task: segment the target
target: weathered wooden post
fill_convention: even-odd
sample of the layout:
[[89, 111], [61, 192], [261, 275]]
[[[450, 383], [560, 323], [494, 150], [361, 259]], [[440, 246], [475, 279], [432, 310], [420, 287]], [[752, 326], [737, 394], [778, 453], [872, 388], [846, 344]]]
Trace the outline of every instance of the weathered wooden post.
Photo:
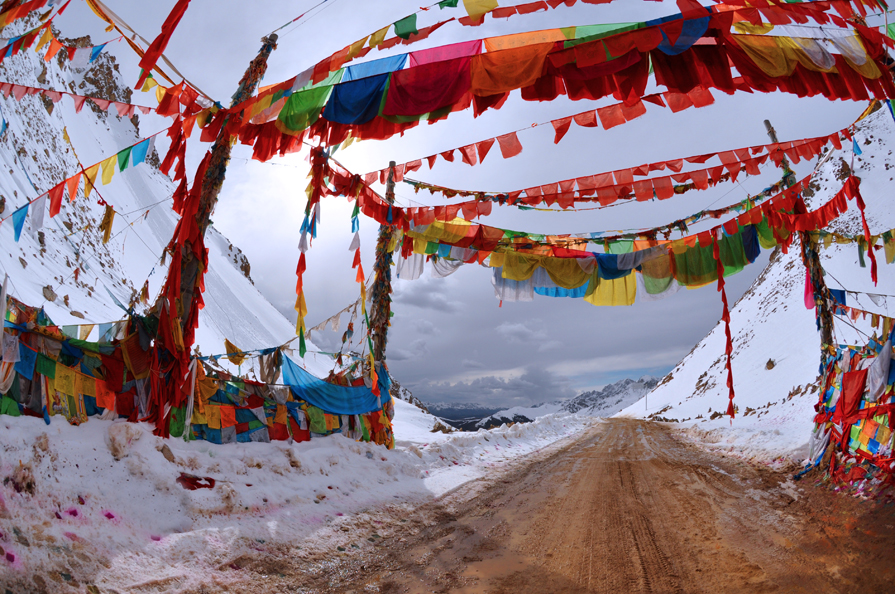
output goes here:
[[[371, 317], [370, 321], [373, 346], [373, 359], [378, 362], [385, 360], [387, 340], [387, 334], [391, 312], [391, 274], [392, 254], [389, 250], [395, 231], [395, 226], [387, 224], [381, 224], [379, 232], [376, 249], [376, 259], [374, 267], [374, 280], [371, 292]], [[390, 205], [394, 204], [395, 172], [396, 163], [392, 161], [389, 165], [385, 199]]]
[[[209, 163], [202, 182], [199, 207], [196, 216], [200, 234], [204, 237], [224, 181], [226, 169], [229, 162], [232, 146], [224, 124], [212, 148]], [[275, 33], [262, 38], [262, 46], [257, 56], [253, 59], [239, 83], [239, 87], [233, 96], [231, 106], [236, 105], [251, 97], [267, 68], [267, 60], [275, 48], [278, 37]], [[197, 283], [200, 262], [194, 256], [191, 250], [182, 250], [180, 302], [183, 308], [181, 318], [184, 328], [190, 316], [194, 293], [198, 290]], [[184, 345], [186, 349], [190, 349], [192, 345]]]

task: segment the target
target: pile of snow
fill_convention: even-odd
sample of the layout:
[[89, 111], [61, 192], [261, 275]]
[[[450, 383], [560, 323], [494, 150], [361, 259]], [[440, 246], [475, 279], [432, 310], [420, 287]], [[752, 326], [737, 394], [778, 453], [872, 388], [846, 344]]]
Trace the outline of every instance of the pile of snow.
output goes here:
[[[465, 482], [495, 473], [508, 463], [588, 428], [595, 421], [572, 415], [544, 417], [530, 424], [462, 434], [430, 433], [437, 419], [398, 399], [396, 403], [395, 433], [399, 438], [395, 451], [334, 435], [297, 444], [283, 442], [218, 445], [156, 438], [148, 425], [93, 420], [79, 428], [56, 422], [46, 427], [41, 419], [0, 417], [0, 476], [8, 478], [0, 489], [0, 585], [15, 591], [55, 591], [92, 585], [129, 591], [151, 586], [161, 591], [180, 591], [215, 578], [220, 584], [238, 580], [238, 557], [250, 551], [263, 551], [285, 546], [330, 550], [337, 555], [336, 547], [365, 546], [396, 506], [411, 506], [444, 494]], [[183, 474], [215, 487], [187, 490], [178, 480]]]
[[[766, 463], [800, 463], [807, 455], [807, 446], [815, 413], [820, 346], [814, 311], [804, 308], [805, 273], [797, 240], [786, 254], [779, 253], [730, 312], [734, 352], [732, 362], [738, 413], [732, 423], [724, 414], [728, 400], [724, 362], [724, 327], [719, 323], [646, 397], [617, 415], [674, 422], [688, 437], [714, 450]], [[861, 192], [866, 203], [867, 220], [872, 234], [878, 234], [895, 227], [895, 210], [889, 196], [894, 175], [888, 171], [895, 166], [891, 148], [895, 137], [895, 123], [885, 107], [859, 124], [855, 136], [863, 154], [853, 157], [851, 143], [823, 157], [812, 184], [813, 194], [805, 199], [810, 209], [817, 208], [838, 192], [854, 161], [854, 171], [861, 179]], [[866, 268], [860, 267], [855, 243], [819, 249], [829, 288], [861, 292], [848, 294], [848, 305], [893, 318], [884, 297], [877, 306], [866, 294], [895, 295], [895, 268], [886, 264], [883, 251], [878, 251], [879, 283], [875, 288], [870, 279], [869, 257]], [[868, 339], [847, 324], [852, 324], [868, 335], [873, 335], [869, 319], [845, 323], [837, 317], [834, 338], [839, 344], [864, 344]], [[849, 202], [849, 210], [833, 223], [831, 230], [851, 234], [861, 233], [860, 215], [854, 202]]]

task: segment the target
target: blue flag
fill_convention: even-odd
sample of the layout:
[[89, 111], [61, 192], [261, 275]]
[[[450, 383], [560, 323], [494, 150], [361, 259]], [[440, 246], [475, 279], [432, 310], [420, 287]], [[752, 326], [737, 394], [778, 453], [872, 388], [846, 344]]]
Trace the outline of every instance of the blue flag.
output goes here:
[[27, 214], [28, 210], [28, 204], [25, 204], [24, 206], [12, 213], [12, 217], [14, 228], [14, 237], [16, 242], [19, 241]]

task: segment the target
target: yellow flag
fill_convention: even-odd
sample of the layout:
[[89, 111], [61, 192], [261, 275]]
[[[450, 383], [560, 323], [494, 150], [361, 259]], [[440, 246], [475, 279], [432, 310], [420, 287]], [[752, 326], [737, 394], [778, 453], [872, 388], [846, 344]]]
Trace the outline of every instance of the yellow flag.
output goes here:
[[369, 38], [370, 37], [366, 37], [358, 41], [357, 41], [349, 46], [349, 50], [347, 58], [350, 60], [357, 56]]
[[79, 340], [86, 340], [89, 336], [95, 326], [94, 324], [85, 324], [79, 326]]
[[158, 87], [156, 91], [158, 95], [158, 88], [163, 88], [156, 82], [154, 78], [150, 77], [146, 79], [146, 80], [141, 88], [141, 92], [147, 92], [154, 87]]
[[298, 295], [295, 306], [298, 316], [296, 327], [296, 333], [299, 333], [299, 331], [305, 329], [305, 324], [304, 319], [307, 314], [307, 308], [303, 292], [302, 294]]
[[89, 196], [93, 189], [96, 178], [99, 171], [100, 164], [97, 164], [92, 166], [85, 171], [85, 186], [84, 190], [85, 198]]
[[592, 276], [584, 300], [596, 306], [627, 306], [634, 304], [636, 292], [636, 279], [634, 271], [624, 277], [611, 280], [599, 278], [596, 270]]
[[53, 37], [51, 27], [47, 26], [36, 47], [35, 51], [39, 53], [44, 46], [48, 44]]
[[243, 354], [237, 354], [242, 352], [242, 349], [239, 348], [227, 339], [225, 337], [225, 348], [228, 355], [229, 360], [233, 363], [237, 365], [241, 365], [244, 360], [246, 356]]
[[493, 10], [499, 6], [497, 0], [463, 0], [464, 6], [469, 16], [473, 21], [478, 20], [483, 15]]
[[102, 184], [106, 185], [110, 183], [117, 167], [117, 153], [102, 162]]
[[382, 43], [391, 25], [389, 25], [372, 34], [369, 38], [369, 47], [372, 48], [376, 47]]

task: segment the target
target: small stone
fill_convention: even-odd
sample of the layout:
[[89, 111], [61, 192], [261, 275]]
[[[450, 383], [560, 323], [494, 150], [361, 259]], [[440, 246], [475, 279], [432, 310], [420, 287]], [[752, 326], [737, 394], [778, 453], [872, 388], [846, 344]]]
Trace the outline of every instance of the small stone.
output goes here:
[[160, 450], [164, 458], [171, 463], [175, 463], [175, 457], [173, 453], [167, 444], [163, 444]]

